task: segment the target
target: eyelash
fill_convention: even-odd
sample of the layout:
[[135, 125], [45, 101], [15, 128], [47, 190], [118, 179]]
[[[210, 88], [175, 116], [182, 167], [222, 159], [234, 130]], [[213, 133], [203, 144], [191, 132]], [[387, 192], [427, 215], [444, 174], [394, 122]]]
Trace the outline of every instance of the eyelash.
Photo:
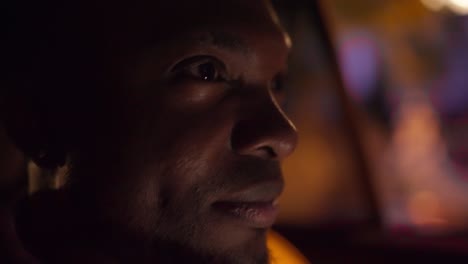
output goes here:
[[227, 73], [226, 66], [220, 61], [214, 57], [210, 56], [205, 56], [201, 55], [188, 58], [176, 64], [172, 69], [176, 76], [180, 78], [188, 78], [199, 81], [208, 82], [223, 82], [227, 81]]
[[[176, 79], [184, 79], [188, 78], [194, 80], [204, 82], [233, 82], [229, 80], [227, 70], [225, 64], [216, 58], [212, 56], [206, 55], [198, 55], [183, 60], [179, 62], [172, 68], [171, 72], [175, 73]], [[280, 94], [284, 93], [286, 80], [286, 75], [280, 73], [274, 77], [271, 83], [271, 90], [275, 93]], [[202, 68], [202, 66], [206, 66]]]

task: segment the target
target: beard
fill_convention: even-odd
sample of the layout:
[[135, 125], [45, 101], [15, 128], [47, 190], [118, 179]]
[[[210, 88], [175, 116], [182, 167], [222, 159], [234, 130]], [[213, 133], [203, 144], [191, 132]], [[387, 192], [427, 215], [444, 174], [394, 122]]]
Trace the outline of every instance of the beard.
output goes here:
[[269, 253], [266, 249], [263, 253], [250, 254], [247, 250], [241, 248], [223, 252], [215, 252], [207, 253], [183, 244], [178, 241], [159, 240], [154, 242], [153, 245], [154, 250], [150, 259], [157, 260], [156, 263], [181, 263], [204, 264], [210, 263], [217, 264], [269, 264]]
[[[99, 186], [92, 187], [86, 191], [79, 190], [87, 195], [88, 204], [95, 202], [94, 212], [100, 227], [100, 240], [107, 235], [115, 241], [105, 241], [108, 245], [106, 251], [124, 263], [183, 263], [256, 264], [269, 264], [269, 254], [266, 244], [266, 228], [248, 229], [243, 227], [240, 233], [245, 232], [249, 236], [239, 236], [238, 227], [219, 223], [211, 215], [211, 202], [222, 194], [233, 193], [255, 186], [261, 186], [266, 182], [283, 182], [279, 164], [273, 161], [261, 161], [257, 159], [243, 159], [223, 168], [207, 170], [190, 168], [180, 171], [159, 169], [157, 175], [152, 168], [150, 173], [144, 173], [142, 177], [129, 179], [124, 176], [114, 178], [111, 186], [107, 179]], [[189, 175], [197, 181], [186, 183], [182, 189], [180, 181], [174, 181], [180, 175]], [[160, 181], [169, 178], [170, 182]]]
[[[268, 182], [277, 181], [283, 183], [280, 167], [278, 163], [270, 161], [261, 161], [254, 159], [246, 159], [229, 168], [211, 172], [212, 176], [205, 180], [192, 185], [183, 194], [174, 199], [173, 190], [169, 189], [166, 193], [161, 191], [158, 206], [158, 219], [155, 223], [152, 244], [158, 255], [157, 259], [164, 259], [163, 263], [194, 263], [245, 264], [269, 264], [269, 254], [266, 244], [266, 229], [259, 228], [252, 231], [253, 235], [241, 243], [229, 242], [230, 238], [235, 236], [230, 229], [218, 228], [212, 219], [200, 217], [210, 206], [209, 201], [221, 194], [237, 192], [253, 186], [258, 186]], [[166, 175], [170, 175], [171, 171], [168, 171]], [[225, 240], [218, 240], [224, 236]], [[260, 187], [258, 191], [263, 191]]]

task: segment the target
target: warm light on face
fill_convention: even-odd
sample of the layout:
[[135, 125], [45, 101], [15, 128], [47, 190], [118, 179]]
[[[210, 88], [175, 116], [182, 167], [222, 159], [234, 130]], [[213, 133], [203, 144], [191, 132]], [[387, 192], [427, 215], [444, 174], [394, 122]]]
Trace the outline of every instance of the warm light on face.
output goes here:
[[292, 47], [292, 41], [289, 35], [288, 34], [284, 34], [285, 42], [288, 48], [291, 49]]
[[461, 15], [467, 15], [468, 13], [468, 0], [421, 0], [422, 3], [428, 8], [435, 11], [438, 11], [446, 7], [453, 11], [454, 12]]

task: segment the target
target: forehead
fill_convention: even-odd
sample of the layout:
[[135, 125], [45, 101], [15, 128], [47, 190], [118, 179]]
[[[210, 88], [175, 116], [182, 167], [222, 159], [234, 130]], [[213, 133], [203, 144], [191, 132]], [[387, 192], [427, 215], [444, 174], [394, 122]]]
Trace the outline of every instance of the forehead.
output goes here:
[[156, 28], [169, 34], [171, 30], [181, 31], [186, 28], [198, 27], [210, 25], [228, 26], [239, 25], [246, 25], [264, 27], [268, 27], [271, 22], [271, 15], [268, 2], [261, 0], [196, 0], [198, 1], [189, 0], [155, 1], [137, 0], [129, 10], [127, 5], [117, 7], [122, 11], [128, 14], [129, 22], [134, 21], [138, 21], [142, 24]]
[[[210, 47], [234, 50], [257, 57], [269, 57], [282, 62], [287, 60], [289, 45], [287, 36], [278, 23], [268, 1], [260, 0], [183, 0], [161, 1], [133, 0], [123, 6], [118, 2], [108, 6], [114, 10], [101, 14], [97, 13], [94, 17], [98, 20], [98, 25], [103, 27], [97, 35], [105, 38], [104, 41], [112, 41], [109, 46], [116, 48], [122, 48], [130, 57], [125, 65], [132, 68], [131, 64], [137, 61], [146, 60], [157, 60], [161, 71], [166, 64], [170, 64], [171, 60], [184, 53], [188, 54], [194, 50], [206, 51]], [[158, 72], [153, 66], [152, 73]], [[95, 31], [96, 26], [91, 25]], [[135, 48], [138, 52], [134, 52]]]
[[[221, 33], [215, 35], [222, 38], [212, 38], [219, 40], [228, 40], [228, 35], [244, 39], [244, 43], [250, 40], [267, 39], [271, 41], [274, 37], [273, 43], [284, 45], [285, 35], [278, 25], [268, 2], [263, 0], [183, 0], [161, 1], [136, 0], [121, 4], [122, 0], [115, 3], [105, 4], [99, 8], [94, 8], [96, 13], [92, 15], [96, 20], [91, 26], [105, 37], [112, 33], [111, 39], [124, 43], [138, 45], [142, 44], [149, 45], [166, 41], [183, 41], [183, 37], [196, 38], [206, 38], [205, 31]], [[194, 33], [202, 33], [201, 36], [194, 36]], [[231, 34], [221, 34], [227, 31]]]

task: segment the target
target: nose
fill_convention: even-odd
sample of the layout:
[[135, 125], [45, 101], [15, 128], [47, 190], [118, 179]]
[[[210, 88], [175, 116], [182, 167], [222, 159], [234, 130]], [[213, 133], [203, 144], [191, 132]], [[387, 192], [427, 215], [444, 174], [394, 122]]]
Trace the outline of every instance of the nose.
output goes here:
[[296, 147], [298, 139], [296, 128], [276, 103], [272, 99], [263, 103], [259, 103], [244, 114], [245, 117], [240, 119], [233, 128], [231, 136], [231, 147], [234, 152], [240, 155], [252, 156], [267, 159], [282, 160], [291, 154]]

